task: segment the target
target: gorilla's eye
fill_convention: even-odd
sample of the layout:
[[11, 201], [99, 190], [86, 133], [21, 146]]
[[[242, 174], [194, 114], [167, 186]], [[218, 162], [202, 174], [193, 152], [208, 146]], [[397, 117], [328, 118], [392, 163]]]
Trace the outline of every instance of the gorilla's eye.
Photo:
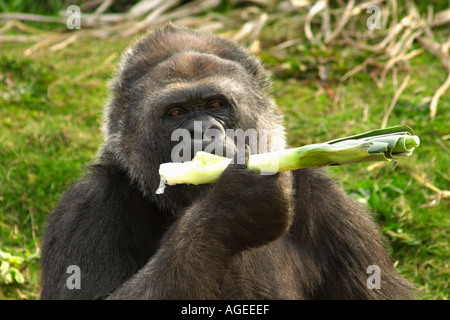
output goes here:
[[223, 106], [223, 102], [219, 100], [214, 100], [214, 101], [209, 102], [207, 107], [212, 108], [219, 108]]
[[184, 110], [183, 109], [178, 107], [178, 108], [171, 109], [168, 113], [169, 117], [176, 117], [180, 115], [184, 114]]

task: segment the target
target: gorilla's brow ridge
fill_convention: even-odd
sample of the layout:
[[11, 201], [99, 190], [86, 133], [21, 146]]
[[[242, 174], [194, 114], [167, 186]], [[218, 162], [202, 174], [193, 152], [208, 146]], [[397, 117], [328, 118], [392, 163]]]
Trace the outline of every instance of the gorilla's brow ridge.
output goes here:
[[[217, 81], [212, 83], [210, 78], [208, 77], [195, 82], [175, 82], [170, 84], [159, 90], [152, 95], [152, 99], [166, 105], [182, 104], [191, 102], [197, 100], [203, 100], [217, 98], [223, 98], [227, 100], [231, 103], [233, 100], [231, 96], [231, 91], [223, 89], [230, 85], [224, 82], [228, 81]], [[169, 102], [167, 97], [170, 97]]]

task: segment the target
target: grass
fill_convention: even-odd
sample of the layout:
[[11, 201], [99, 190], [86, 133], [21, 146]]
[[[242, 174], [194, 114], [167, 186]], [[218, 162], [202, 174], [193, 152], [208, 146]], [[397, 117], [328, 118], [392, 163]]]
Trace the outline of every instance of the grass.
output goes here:
[[[107, 99], [107, 84], [122, 52], [130, 40], [102, 41], [86, 39], [57, 52], [38, 51], [31, 57], [24, 57], [22, 52], [32, 44], [1, 44], [0, 69], [0, 259], [0, 299], [36, 299], [39, 295], [39, 250], [46, 220], [64, 190], [82, 174], [84, 165], [92, 161], [102, 140], [100, 128], [102, 108]], [[412, 60], [413, 74], [409, 85], [401, 96], [390, 118], [388, 125], [404, 123], [414, 128], [422, 143], [411, 158], [400, 160], [396, 169], [392, 170], [387, 163], [371, 166], [363, 164], [330, 168], [329, 172], [349, 194], [370, 207], [389, 242], [391, 252], [399, 272], [416, 284], [425, 299], [446, 299], [450, 297], [448, 285], [449, 269], [449, 245], [448, 240], [450, 203], [443, 199], [436, 205], [437, 194], [420, 183], [413, 175], [424, 177], [433, 185], [442, 189], [450, 189], [450, 141], [441, 138], [449, 134], [450, 98], [448, 92], [441, 98], [436, 119], [432, 122], [428, 116], [429, 99], [446, 77], [445, 72], [437, 60], [425, 53]], [[354, 76], [341, 85], [334, 81], [322, 82], [313, 77], [315, 66], [306, 66], [307, 70], [301, 73], [293, 54], [288, 62], [289, 68], [278, 71], [281, 61], [265, 53], [260, 56], [274, 72], [274, 95], [284, 115], [290, 144], [296, 146], [328, 140], [378, 128], [394, 93], [390, 77], [383, 88], [378, 89], [370, 77], [363, 73]], [[338, 51], [332, 51], [336, 59], [331, 73], [342, 74], [355, 63]], [[300, 49], [305, 53], [322, 54], [307, 46]], [[330, 92], [340, 95], [337, 102], [330, 98]]]

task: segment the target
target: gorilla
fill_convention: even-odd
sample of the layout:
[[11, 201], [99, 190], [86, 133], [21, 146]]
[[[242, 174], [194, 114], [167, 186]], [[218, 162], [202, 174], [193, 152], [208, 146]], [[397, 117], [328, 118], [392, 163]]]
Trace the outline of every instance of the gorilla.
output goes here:
[[[172, 131], [181, 128], [207, 142], [212, 140], [207, 134], [214, 129], [216, 139], [229, 147], [225, 134], [227, 129], [269, 129], [268, 152], [287, 148], [282, 118], [270, 94], [270, 80], [260, 61], [239, 45], [223, 38], [170, 24], [157, 28], [139, 40], [125, 52], [111, 86], [111, 96], [104, 113], [104, 141], [93, 164], [88, 167], [83, 177], [66, 191], [48, 220], [42, 248], [42, 299], [409, 299], [415, 296], [414, 287], [397, 272], [391, 262], [383, 237], [369, 212], [341, 190], [318, 169], [306, 169], [267, 175], [263, 175], [247, 170], [245, 162], [249, 155], [259, 153], [258, 148], [245, 146], [243, 161], [233, 160], [215, 183], [204, 185], [179, 185], [167, 187], [163, 194], [155, 194], [159, 184], [158, 170], [161, 163], [171, 162], [171, 152], [178, 142], [172, 140]], [[71, 269], [75, 266], [79, 272], [78, 287], [70, 286]], [[375, 287], [368, 280], [375, 265], [379, 272], [379, 285]], [[243, 148], [234, 147], [236, 155]], [[193, 125], [200, 120], [201, 126]]]

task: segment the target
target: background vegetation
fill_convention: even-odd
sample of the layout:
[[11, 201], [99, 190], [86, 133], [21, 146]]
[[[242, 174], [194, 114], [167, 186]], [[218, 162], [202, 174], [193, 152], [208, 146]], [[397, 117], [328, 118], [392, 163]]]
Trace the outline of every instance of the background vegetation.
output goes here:
[[[64, 190], [82, 174], [84, 166], [92, 161], [102, 140], [100, 127], [102, 109], [108, 99], [107, 86], [123, 51], [134, 38], [154, 25], [167, 21], [202, 28], [239, 41], [258, 55], [272, 72], [274, 97], [285, 117], [290, 145], [297, 146], [337, 138], [381, 127], [387, 114], [387, 125], [406, 124], [412, 127], [421, 139], [421, 145], [410, 158], [400, 160], [394, 171], [388, 163], [361, 164], [329, 168], [329, 172], [349, 194], [370, 207], [388, 241], [393, 260], [399, 271], [419, 288], [423, 299], [449, 299], [449, 258], [450, 120], [450, 96], [446, 89], [440, 97], [435, 116], [430, 117], [430, 102], [449, 75], [444, 62], [450, 34], [448, 21], [438, 25], [428, 24], [430, 30], [412, 25], [409, 37], [422, 28], [424, 32], [401, 45], [403, 57], [388, 68], [393, 55], [384, 49], [377, 51], [372, 47], [389, 34], [391, 27], [414, 10], [418, 16], [430, 22], [432, 15], [449, 9], [448, 1], [413, 2], [409, 1], [375, 1], [383, 10], [383, 28], [369, 33], [365, 21], [369, 15], [364, 12], [353, 15], [348, 23], [331, 42], [326, 37], [339, 28], [339, 17], [345, 17], [346, 1], [325, 1], [326, 7], [309, 22], [314, 38], [304, 29], [314, 7], [314, 1], [203, 1], [211, 5], [199, 11], [192, 9], [200, 6], [198, 1], [175, 1], [165, 13], [167, 17], [136, 28], [137, 20], [125, 20], [128, 28], [117, 28], [119, 22], [108, 24], [91, 19], [91, 26], [78, 30], [67, 30], [65, 24], [8, 17], [9, 12], [36, 13], [57, 18], [70, 2], [60, 1], [4, 1], [0, 2], [0, 81], [0, 299], [35, 299], [39, 297], [40, 276], [39, 257], [46, 219]], [[110, 5], [97, 15], [129, 13], [135, 2], [129, 1], [110, 1]], [[438, 55], [418, 37], [426, 35], [436, 44], [441, 45]], [[73, 1], [90, 13], [99, 9], [92, 1]], [[124, 30], [133, 31], [128, 35], [121, 34]], [[330, 12], [328, 23], [324, 13]]]

